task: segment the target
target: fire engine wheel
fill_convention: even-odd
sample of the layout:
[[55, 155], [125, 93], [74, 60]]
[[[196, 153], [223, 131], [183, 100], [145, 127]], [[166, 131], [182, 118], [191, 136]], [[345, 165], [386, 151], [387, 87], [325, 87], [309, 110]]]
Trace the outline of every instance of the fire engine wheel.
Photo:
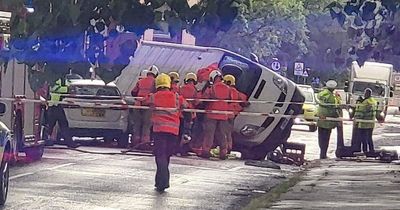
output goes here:
[[0, 204], [2, 207], [5, 203], [7, 198], [9, 183], [9, 159], [11, 152], [9, 146], [7, 146], [5, 151], [3, 155], [3, 156], [0, 168], [1, 175], [0, 178], [0, 188], [1, 186], [0, 193]]
[[39, 147], [35, 147], [27, 148], [25, 149], [25, 153], [28, 160], [32, 161], [36, 161], [41, 159], [43, 155], [44, 151], [44, 147], [42, 146], [37, 146]]

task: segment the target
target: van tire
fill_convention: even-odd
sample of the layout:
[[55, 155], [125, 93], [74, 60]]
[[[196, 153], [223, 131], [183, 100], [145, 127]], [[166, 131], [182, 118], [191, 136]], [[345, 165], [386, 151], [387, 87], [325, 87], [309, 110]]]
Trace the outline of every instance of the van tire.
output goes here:
[[25, 150], [26, 158], [30, 161], [36, 161], [41, 160], [42, 157], [44, 153], [44, 147], [42, 146], [39, 146], [37, 147], [26, 148]]
[[8, 144], [4, 152], [0, 168], [0, 174], [1, 172], [0, 179], [0, 206], [3, 206], [5, 203], [7, 198], [9, 185], [9, 170], [10, 164], [9, 160], [11, 151], [9, 146]]

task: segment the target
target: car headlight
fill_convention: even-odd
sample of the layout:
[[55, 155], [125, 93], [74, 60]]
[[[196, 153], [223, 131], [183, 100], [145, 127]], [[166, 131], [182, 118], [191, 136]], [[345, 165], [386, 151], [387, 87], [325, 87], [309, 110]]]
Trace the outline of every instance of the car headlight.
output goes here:
[[275, 85], [276, 86], [285, 94], [287, 94], [288, 84], [287, 86], [287, 81], [281, 77], [276, 75], [274, 76], [273, 77], [273, 82]]
[[263, 129], [258, 126], [252, 125], [245, 125], [240, 131], [241, 134], [247, 137], [252, 137], [257, 135], [261, 132], [262, 132]]

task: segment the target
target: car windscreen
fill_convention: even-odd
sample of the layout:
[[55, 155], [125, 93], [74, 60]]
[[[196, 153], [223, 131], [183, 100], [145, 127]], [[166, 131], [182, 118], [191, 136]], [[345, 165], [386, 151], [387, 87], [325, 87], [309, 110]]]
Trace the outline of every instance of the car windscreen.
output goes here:
[[385, 94], [385, 89], [383, 85], [381, 84], [374, 83], [360, 82], [354, 82], [353, 87], [353, 91], [351, 92], [358, 94], [363, 95], [366, 88], [370, 88], [372, 91], [372, 96], [384, 96]]
[[121, 95], [117, 87], [103, 86], [83, 85], [73, 85], [71, 86], [70, 87], [70, 94], [80, 95], [87, 96], [111, 96], [120, 97]]
[[306, 91], [302, 90], [302, 93], [305, 98], [305, 102], [312, 103], [314, 103], [314, 93], [310, 91]]
[[240, 92], [245, 93], [249, 97], [252, 93], [256, 86], [261, 75], [261, 68], [255, 64], [244, 59], [238, 56], [232, 55], [227, 53], [222, 59], [219, 65], [224, 75], [229, 74], [233, 75], [236, 80], [236, 87]]

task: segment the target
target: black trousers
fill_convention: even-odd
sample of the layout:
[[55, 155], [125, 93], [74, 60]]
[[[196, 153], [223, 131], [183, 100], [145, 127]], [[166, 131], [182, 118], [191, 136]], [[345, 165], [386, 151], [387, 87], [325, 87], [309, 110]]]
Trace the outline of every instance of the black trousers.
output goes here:
[[318, 141], [320, 149], [320, 159], [326, 159], [327, 157], [327, 152], [329, 144], [330, 138], [331, 133], [332, 129], [329, 129], [318, 127]]
[[47, 112], [47, 117], [49, 129], [49, 134], [51, 135], [56, 124], [58, 121], [58, 123], [62, 137], [66, 143], [70, 143], [73, 141], [69, 130], [69, 126], [64, 110], [61, 106], [50, 106]]
[[169, 178], [170, 180], [169, 166], [170, 158], [174, 152], [174, 151], [178, 144], [178, 136], [169, 133], [159, 132], [153, 133], [155, 144], [154, 152], [157, 169], [155, 179], [155, 187], [159, 189], [164, 189], [169, 188]]
[[357, 124], [353, 125], [352, 139], [351, 142], [352, 150], [355, 152], [361, 152], [361, 140], [359, 132], [359, 127], [358, 129]]
[[359, 137], [361, 141], [362, 145], [362, 148], [363, 152], [373, 152], [374, 150], [373, 140], [372, 139], [373, 131], [372, 127], [371, 129], [363, 129], [359, 128]]

